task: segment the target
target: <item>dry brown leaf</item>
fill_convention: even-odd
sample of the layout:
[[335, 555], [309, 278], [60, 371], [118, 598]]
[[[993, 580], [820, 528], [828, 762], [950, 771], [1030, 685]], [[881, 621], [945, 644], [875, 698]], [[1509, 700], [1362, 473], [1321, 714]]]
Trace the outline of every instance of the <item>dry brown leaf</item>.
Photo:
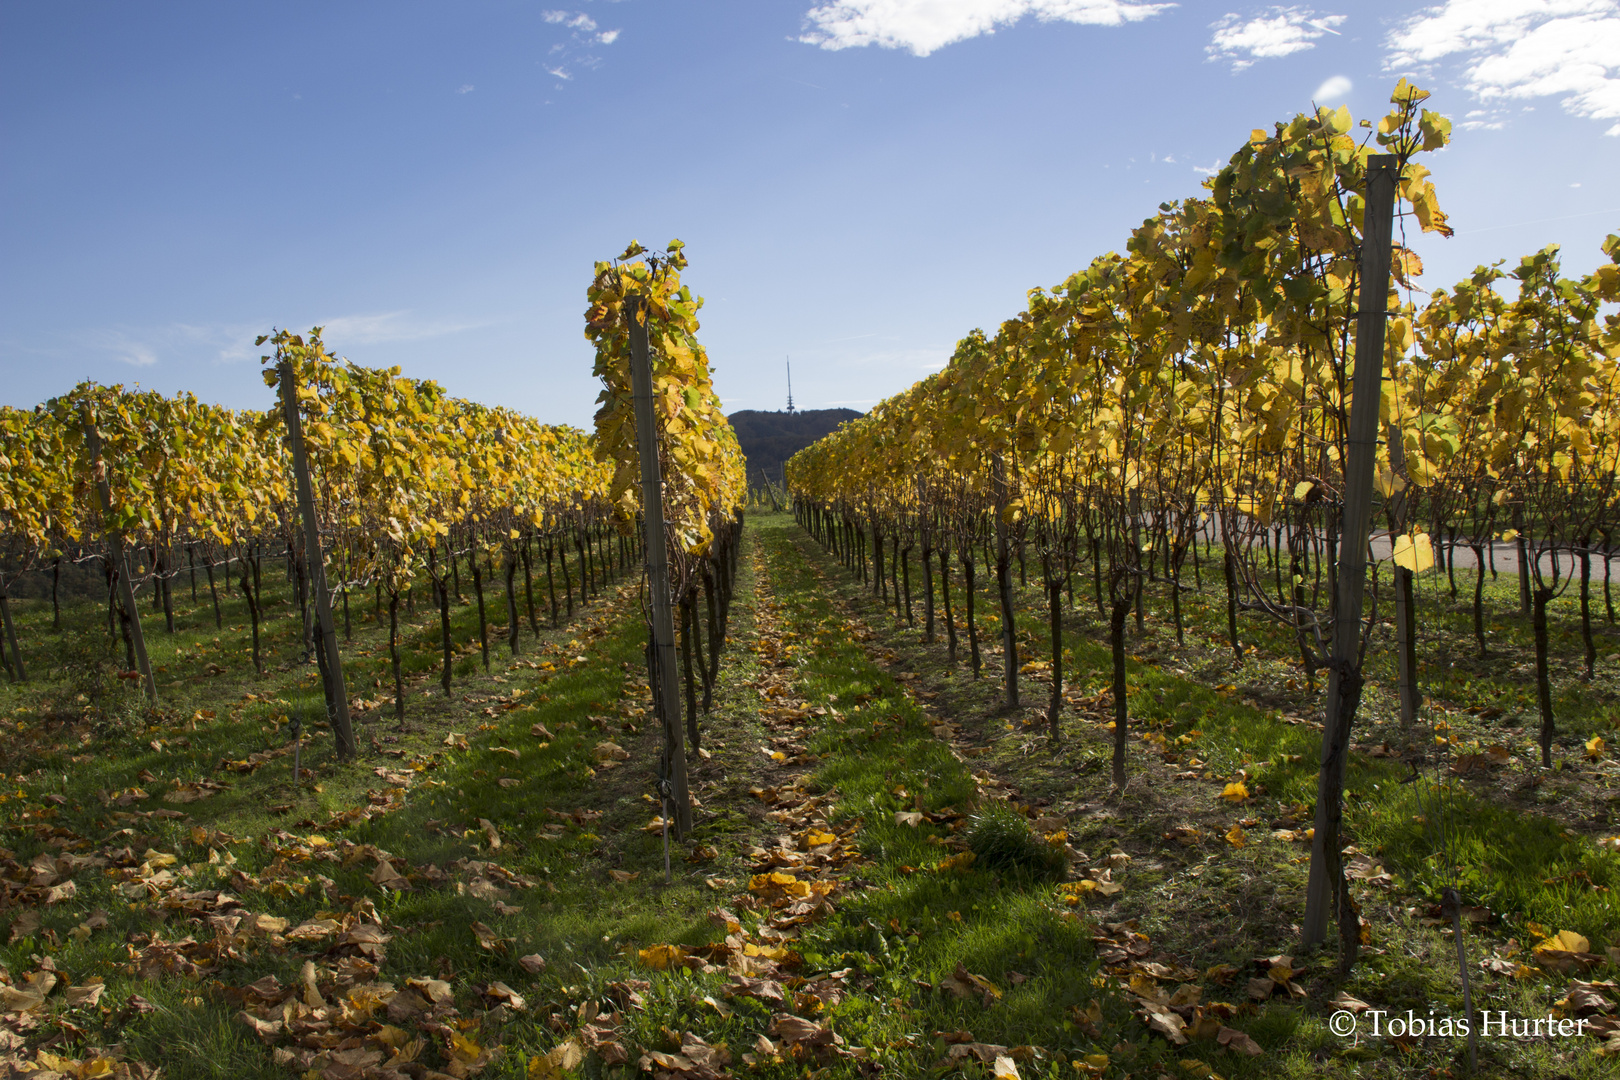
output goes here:
[[1260, 1056], [1264, 1051], [1252, 1038], [1242, 1031], [1222, 1026], [1218, 1031], [1216, 1037], [1217, 1043], [1236, 1053], [1248, 1056]]
[[409, 890], [410, 886], [408, 880], [397, 872], [388, 860], [379, 859], [376, 867], [368, 879], [381, 888], [397, 891]]
[[479, 824], [487, 839], [489, 850], [496, 851], [502, 847], [502, 841], [493, 823], [486, 818], [479, 818]]

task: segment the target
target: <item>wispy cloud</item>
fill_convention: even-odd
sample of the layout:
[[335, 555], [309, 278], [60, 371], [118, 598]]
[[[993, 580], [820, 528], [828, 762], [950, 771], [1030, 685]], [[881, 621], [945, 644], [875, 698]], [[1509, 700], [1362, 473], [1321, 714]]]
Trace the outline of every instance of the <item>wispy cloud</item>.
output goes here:
[[475, 90], [475, 86], [472, 84], [462, 84], [455, 92], [462, 95], [470, 93]]
[[[1447, 0], [1406, 20], [1388, 35], [1386, 70], [1433, 74], [1448, 61], [1458, 65], [1461, 84], [1484, 103], [1556, 97], [1568, 113], [1589, 119], [1615, 121], [1604, 134], [1620, 137], [1620, 0]], [[1474, 126], [1500, 127], [1500, 119], [1479, 120]]]
[[137, 368], [156, 365], [158, 361], [156, 354], [148, 348], [137, 343], [120, 350], [117, 359]]
[[544, 22], [570, 30], [567, 40], [553, 43], [548, 51], [551, 61], [542, 65], [546, 72], [561, 81], [570, 81], [573, 76], [573, 69], [578, 67], [593, 68], [601, 64], [601, 59], [589, 51], [594, 47], [611, 45], [622, 35], [619, 29], [601, 30], [596, 20], [585, 12], [561, 10], [548, 10], [541, 12]]
[[407, 309], [383, 313], [340, 316], [327, 319], [322, 322], [324, 340], [329, 348], [339, 352], [349, 345], [361, 345], [415, 341], [448, 335], [486, 325], [482, 323], [415, 319]]
[[564, 25], [569, 28], [587, 31], [593, 31], [597, 29], [597, 24], [590, 16], [582, 12], [571, 12], [556, 10], [549, 10], [542, 13], [542, 17], [547, 23]]
[[1258, 15], [1243, 16], [1230, 12], [1211, 26], [1215, 32], [1206, 50], [1211, 61], [1231, 61], [1233, 72], [1245, 70], [1261, 59], [1278, 58], [1314, 48], [1316, 41], [1327, 34], [1338, 34], [1336, 27], [1346, 21], [1346, 15], [1321, 15], [1309, 9], [1290, 6], [1275, 6]]
[[253, 338], [268, 324], [229, 324], [205, 325], [175, 323], [165, 326], [150, 327], [120, 326], [90, 329], [70, 334], [70, 349], [140, 368], [153, 367], [170, 360], [195, 358], [202, 354], [218, 364], [240, 362], [258, 356], [252, 345]]
[[1043, 22], [1061, 21], [1086, 25], [1117, 26], [1149, 18], [1178, 5], [1134, 0], [830, 0], [807, 11], [800, 41], [832, 50], [871, 45], [904, 49], [923, 57], [947, 45], [994, 32], [998, 26], [1012, 25], [1030, 14]]
[[268, 319], [249, 322], [203, 324], [178, 322], [160, 326], [116, 326], [78, 332], [70, 336], [71, 349], [143, 369], [170, 362], [230, 364], [256, 363], [266, 348], [253, 345], [255, 338], [279, 325], [301, 333], [312, 325], [323, 326], [323, 338], [330, 349], [341, 356], [350, 347], [424, 340], [478, 328], [487, 323], [414, 318], [408, 309], [374, 314], [342, 315], [312, 322], [277, 323]]

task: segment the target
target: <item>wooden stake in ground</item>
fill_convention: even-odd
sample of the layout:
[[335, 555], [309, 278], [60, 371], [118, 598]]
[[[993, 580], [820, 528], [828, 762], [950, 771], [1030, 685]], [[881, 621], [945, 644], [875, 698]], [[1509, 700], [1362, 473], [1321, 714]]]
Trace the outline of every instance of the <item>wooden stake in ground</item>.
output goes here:
[[351, 725], [339, 647], [327, 584], [310, 474], [302, 433], [292, 363], [283, 360], [280, 370], [282, 404], [296, 480], [298, 505], [304, 528], [310, 587], [316, 606], [316, 624], [320, 640], [315, 644], [324, 659], [322, 670], [330, 720], [336, 735], [339, 758], [350, 758], [356, 753], [356, 744]]
[[1330, 659], [1326, 714], [1303, 937], [1306, 949], [1321, 944], [1326, 936], [1335, 894], [1339, 896], [1340, 931], [1346, 950], [1340, 965], [1352, 963], [1359, 934], [1342, 873], [1340, 835], [1344, 770], [1351, 729], [1363, 686], [1361, 670], [1362, 608], [1376, 456], [1391, 255], [1393, 205], [1399, 170], [1395, 155], [1371, 155], [1368, 160], [1366, 204], [1362, 242], [1357, 337], [1347, 458], [1345, 467], [1333, 652]]
[[627, 302], [629, 325], [632, 387], [643, 499], [643, 518], [646, 530], [646, 572], [652, 613], [653, 667], [658, 683], [653, 689], [661, 709], [664, 731], [665, 779], [669, 783], [676, 836], [683, 839], [690, 831], [692, 821], [681, 719], [683, 714], [679, 684], [662, 499], [662, 489], [654, 411], [648, 337], [639, 301], [632, 299]]
[[155, 682], [145, 645], [138, 610], [135, 604], [128, 556], [121, 531], [111, 526], [111, 493], [98, 430], [87, 408], [84, 413], [84, 430], [91, 459], [104, 535], [118, 580], [118, 586], [137, 667], [148, 699], [153, 704], [158, 703]]

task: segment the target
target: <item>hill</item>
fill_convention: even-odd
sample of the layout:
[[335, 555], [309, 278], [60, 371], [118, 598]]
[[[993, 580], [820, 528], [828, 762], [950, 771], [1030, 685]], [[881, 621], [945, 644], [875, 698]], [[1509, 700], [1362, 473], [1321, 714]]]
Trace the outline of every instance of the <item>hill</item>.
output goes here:
[[728, 419], [736, 433], [748, 464], [749, 485], [762, 485], [767, 476], [779, 484], [782, 479], [781, 467], [793, 454], [835, 430], [839, 425], [863, 415], [855, 410], [840, 408], [789, 412], [778, 411], [741, 410], [729, 415]]

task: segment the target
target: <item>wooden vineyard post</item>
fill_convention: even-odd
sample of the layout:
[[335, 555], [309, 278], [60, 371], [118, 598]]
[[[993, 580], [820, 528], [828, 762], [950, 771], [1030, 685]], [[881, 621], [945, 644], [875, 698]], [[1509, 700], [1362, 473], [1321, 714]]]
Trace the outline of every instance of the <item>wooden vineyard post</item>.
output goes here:
[[134, 599], [128, 555], [121, 531], [111, 526], [108, 520], [111, 514], [111, 489], [102, 455], [102, 446], [98, 430], [87, 407], [84, 412], [84, 430], [91, 459], [105, 541], [108, 546], [119, 582], [120, 597], [129, 626], [131, 642], [146, 695], [151, 703], [156, 704], [158, 700], [153, 673], [146, 649], [138, 611]]
[[1345, 920], [1354, 918], [1342, 875], [1340, 833], [1344, 771], [1351, 729], [1361, 694], [1361, 618], [1376, 460], [1391, 254], [1393, 206], [1399, 170], [1395, 155], [1371, 155], [1368, 162], [1351, 410], [1345, 468], [1336, 599], [1314, 833], [1303, 928], [1303, 945], [1308, 949], [1322, 943], [1327, 934], [1333, 899], [1338, 892], [1341, 937], [1347, 946], [1340, 965], [1352, 963], [1360, 926], [1347, 926]]
[[633, 298], [628, 301], [631, 376], [646, 533], [646, 569], [652, 613], [653, 668], [658, 684], [653, 690], [661, 711], [664, 731], [665, 777], [668, 782], [677, 839], [685, 837], [691, 829], [691, 813], [681, 720], [682, 714], [670, 597], [669, 574], [648, 338], [639, 301]]
[[339, 647], [327, 584], [310, 472], [303, 440], [292, 362], [284, 360], [280, 366], [280, 389], [289, 445], [295, 472], [299, 513], [303, 521], [310, 588], [316, 605], [316, 619], [320, 641], [316, 644], [324, 659], [322, 675], [324, 680], [330, 720], [337, 738], [339, 758], [353, 757], [356, 749], [349, 713]]
[[1006, 708], [1017, 708], [1019, 704], [1017, 641], [1015, 631], [1015, 612], [1013, 607], [1008, 529], [1006, 517], [1009, 491], [1004, 456], [997, 452], [991, 459], [994, 500], [997, 586], [1002, 618], [1002, 641], [1004, 657], [1004, 691]]

